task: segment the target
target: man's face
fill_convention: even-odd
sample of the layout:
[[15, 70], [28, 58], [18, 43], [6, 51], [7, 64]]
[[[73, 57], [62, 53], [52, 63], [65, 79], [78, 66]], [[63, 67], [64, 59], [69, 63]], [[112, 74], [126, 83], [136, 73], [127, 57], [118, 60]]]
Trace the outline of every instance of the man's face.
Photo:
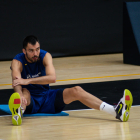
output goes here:
[[23, 49], [23, 52], [25, 55], [26, 60], [31, 63], [37, 62], [39, 60], [40, 50], [40, 45], [37, 41], [35, 45], [33, 45], [29, 43], [27, 45], [26, 49]]

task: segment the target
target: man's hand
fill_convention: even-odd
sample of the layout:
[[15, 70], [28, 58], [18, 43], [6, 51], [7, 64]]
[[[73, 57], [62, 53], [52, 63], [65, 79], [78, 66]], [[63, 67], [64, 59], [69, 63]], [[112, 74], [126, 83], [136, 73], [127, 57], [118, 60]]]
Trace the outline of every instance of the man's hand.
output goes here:
[[15, 77], [17, 78], [14, 80], [13, 79], [12, 86], [13, 87], [14, 87], [18, 85], [28, 85], [29, 84], [29, 80], [27, 79], [19, 78]]

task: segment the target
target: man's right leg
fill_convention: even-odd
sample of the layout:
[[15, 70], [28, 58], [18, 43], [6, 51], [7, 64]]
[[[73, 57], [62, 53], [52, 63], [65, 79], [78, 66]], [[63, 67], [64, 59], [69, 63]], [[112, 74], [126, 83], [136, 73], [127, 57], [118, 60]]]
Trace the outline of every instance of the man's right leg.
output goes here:
[[63, 99], [65, 104], [68, 104], [74, 101], [78, 100], [85, 105], [91, 108], [92, 108], [106, 112], [114, 116], [122, 121], [127, 121], [129, 117], [130, 112], [130, 108], [131, 108], [133, 102], [133, 98], [131, 92], [125, 88], [123, 96], [118, 104], [115, 108], [113, 106], [106, 103], [82, 89], [81, 87], [77, 86], [76, 87], [70, 88], [66, 88], [63, 92]]

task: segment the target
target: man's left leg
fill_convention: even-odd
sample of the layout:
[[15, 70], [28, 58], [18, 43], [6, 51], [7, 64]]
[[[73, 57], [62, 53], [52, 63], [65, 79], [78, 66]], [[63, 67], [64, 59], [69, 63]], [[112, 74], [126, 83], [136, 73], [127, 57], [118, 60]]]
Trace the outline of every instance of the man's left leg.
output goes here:
[[124, 92], [124, 96], [123, 97], [115, 108], [111, 105], [108, 104], [104, 102], [98, 98], [92, 95], [81, 88], [82, 87], [77, 86], [76, 87], [64, 89], [63, 94], [63, 99], [65, 104], [68, 104], [74, 101], [78, 100], [85, 105], [91, 108], [92, 108], [106, 112], [116, 117], [122, 121], [127, 121], [129, 117], [130, 108], [132, 104], [133, 100], [131, 93], [129, 90], [125, 90]]
[[31, 97], [30, 92], [25, 88], [23, 88], [22, 91], [22, 93], [24, 97], [27, 101], [27, 104], [26, 105], [22, 103], [21, 99], [20, 94], [16, 92], [11, 95], [9, 101], [9, 108], [12, 114], [12, 121], [13, 125], [21, 125], [22, 121], [22, 115], [25, 111], [26, 114], [30, 114], [32, 110]]
[[21, 125], [22, 121], [21, 117], [22, 115], [21, 105], [21, 101], [19, 93], [16, 92], [14, 93], [10, 96], [9, 102], [8, 105], [9, 103], [9, 108], [12, 114], [12, 121], [13, 125]]

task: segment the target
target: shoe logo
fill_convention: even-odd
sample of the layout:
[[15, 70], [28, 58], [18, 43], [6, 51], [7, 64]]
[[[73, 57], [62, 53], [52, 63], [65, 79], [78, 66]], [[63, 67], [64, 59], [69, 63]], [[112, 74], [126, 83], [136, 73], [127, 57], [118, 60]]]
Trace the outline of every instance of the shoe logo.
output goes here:
[[122, 104], [120, 104], [120, 107], [118, 113], [119, 113], [122, 108]]
[[127, 117], [129, 113], [127, 111], [126, 113], [126, 117]]
[[17, 121], [19, 117], [18, 115], [14, 115], [13, 118]]
[[103, 110], [105, 106], [105, 104], [102, 109]]

